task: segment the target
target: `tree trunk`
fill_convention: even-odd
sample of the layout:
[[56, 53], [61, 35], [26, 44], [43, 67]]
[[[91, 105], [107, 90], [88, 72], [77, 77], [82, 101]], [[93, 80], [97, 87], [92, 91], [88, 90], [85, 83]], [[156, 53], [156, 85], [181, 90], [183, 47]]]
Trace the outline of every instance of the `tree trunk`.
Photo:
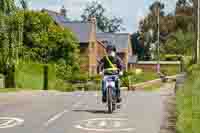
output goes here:
[[195, 39], [193, 49], [194, 56], [193, 54], [193, 63], [197, 63], [197, 33], [198, 35], [197, 30], [197, 25], [198, 19], [197, 18], [198, 4], [198, 0], [193, 0], [193, 10], [194, 24]]

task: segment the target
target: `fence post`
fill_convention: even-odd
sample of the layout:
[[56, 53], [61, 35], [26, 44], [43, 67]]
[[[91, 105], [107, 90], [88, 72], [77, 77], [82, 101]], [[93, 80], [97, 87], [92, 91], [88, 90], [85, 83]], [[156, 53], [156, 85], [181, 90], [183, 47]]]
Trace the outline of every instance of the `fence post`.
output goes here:
[[48, 65], [44, 65], [44, 69], [43, 67], [44, 71], [43, 70], [44, 74], [43, 72], [44, 80], [43, 78], [44, 81], [43, 88], [44, 90], [48, 90]]
[[5, 77], [4, 79], [5, 81], [4, 85], [5, 83], [5, 88], [16, 88], [15, 77], [15, 65], [13, 65], [9, 66], [6, 70]]

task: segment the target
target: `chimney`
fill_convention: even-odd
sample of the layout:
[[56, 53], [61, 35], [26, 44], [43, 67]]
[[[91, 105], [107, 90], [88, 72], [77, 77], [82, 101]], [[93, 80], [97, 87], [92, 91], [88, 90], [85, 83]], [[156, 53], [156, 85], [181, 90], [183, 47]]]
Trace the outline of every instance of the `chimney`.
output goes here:
[[95, 17], [91, 17], [89, 20], [89, 22], [91, 22], [96, 25], [96, 18]]
[[61, 15], [66, 17], [67, 15], [67, 11], [64, 6], [65, 5], [63, 5], [60, 11], [60, 13]]

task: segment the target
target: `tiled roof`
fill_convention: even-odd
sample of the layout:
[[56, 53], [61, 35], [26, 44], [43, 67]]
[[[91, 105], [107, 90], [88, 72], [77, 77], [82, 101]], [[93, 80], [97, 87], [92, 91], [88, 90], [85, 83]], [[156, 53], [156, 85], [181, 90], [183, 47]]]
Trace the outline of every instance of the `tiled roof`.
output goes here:
[[44, 9], [42, 10], [45, 11], [53, 18], [55, 22], [59, 24], [64, 26], [64, 27], [68, 28], [73, 32], [74, 32], [78, 39], [80, 43], [85, 43], [89, 42], [90, 38], [91, 24], [93, 23], [89, 22], [73, 21], [69, 21], [67, 18], [56, 12], [51, 11]]
[[129, 34], [127, 33], [97, 33], [97, 40], [98, 40], [104, 43], [105, 47], [107, 44], [112, 44], [116, 46], [118, 52], [121, 52], [122, 49], [128, 49], [129, 47]]
[[90, 38], [91, 24], [90, 22], [64, 22], [63, 25], [73, 31], [76, 35], [81, 43], [85, 43], [89, 42]]

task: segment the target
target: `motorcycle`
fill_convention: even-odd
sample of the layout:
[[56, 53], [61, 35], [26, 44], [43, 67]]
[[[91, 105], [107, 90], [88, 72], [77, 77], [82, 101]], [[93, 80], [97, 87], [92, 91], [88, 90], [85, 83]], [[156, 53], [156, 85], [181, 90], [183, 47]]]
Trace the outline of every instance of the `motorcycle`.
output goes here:
[[120, 76], [124, 74], [121, 71], [120, 73], [118, 69], [116, 70], [112, 70], [112, 73], [109, 72], [109, 74], [108, 74], [108, 70], [105, 70], [104, 73], [105, 86], [106, 86], [107, 101], [108, 113], [111, 113], [116, 110], [117, 104], [117, 93], [116, 82], [115, 82], [119, 77]]

